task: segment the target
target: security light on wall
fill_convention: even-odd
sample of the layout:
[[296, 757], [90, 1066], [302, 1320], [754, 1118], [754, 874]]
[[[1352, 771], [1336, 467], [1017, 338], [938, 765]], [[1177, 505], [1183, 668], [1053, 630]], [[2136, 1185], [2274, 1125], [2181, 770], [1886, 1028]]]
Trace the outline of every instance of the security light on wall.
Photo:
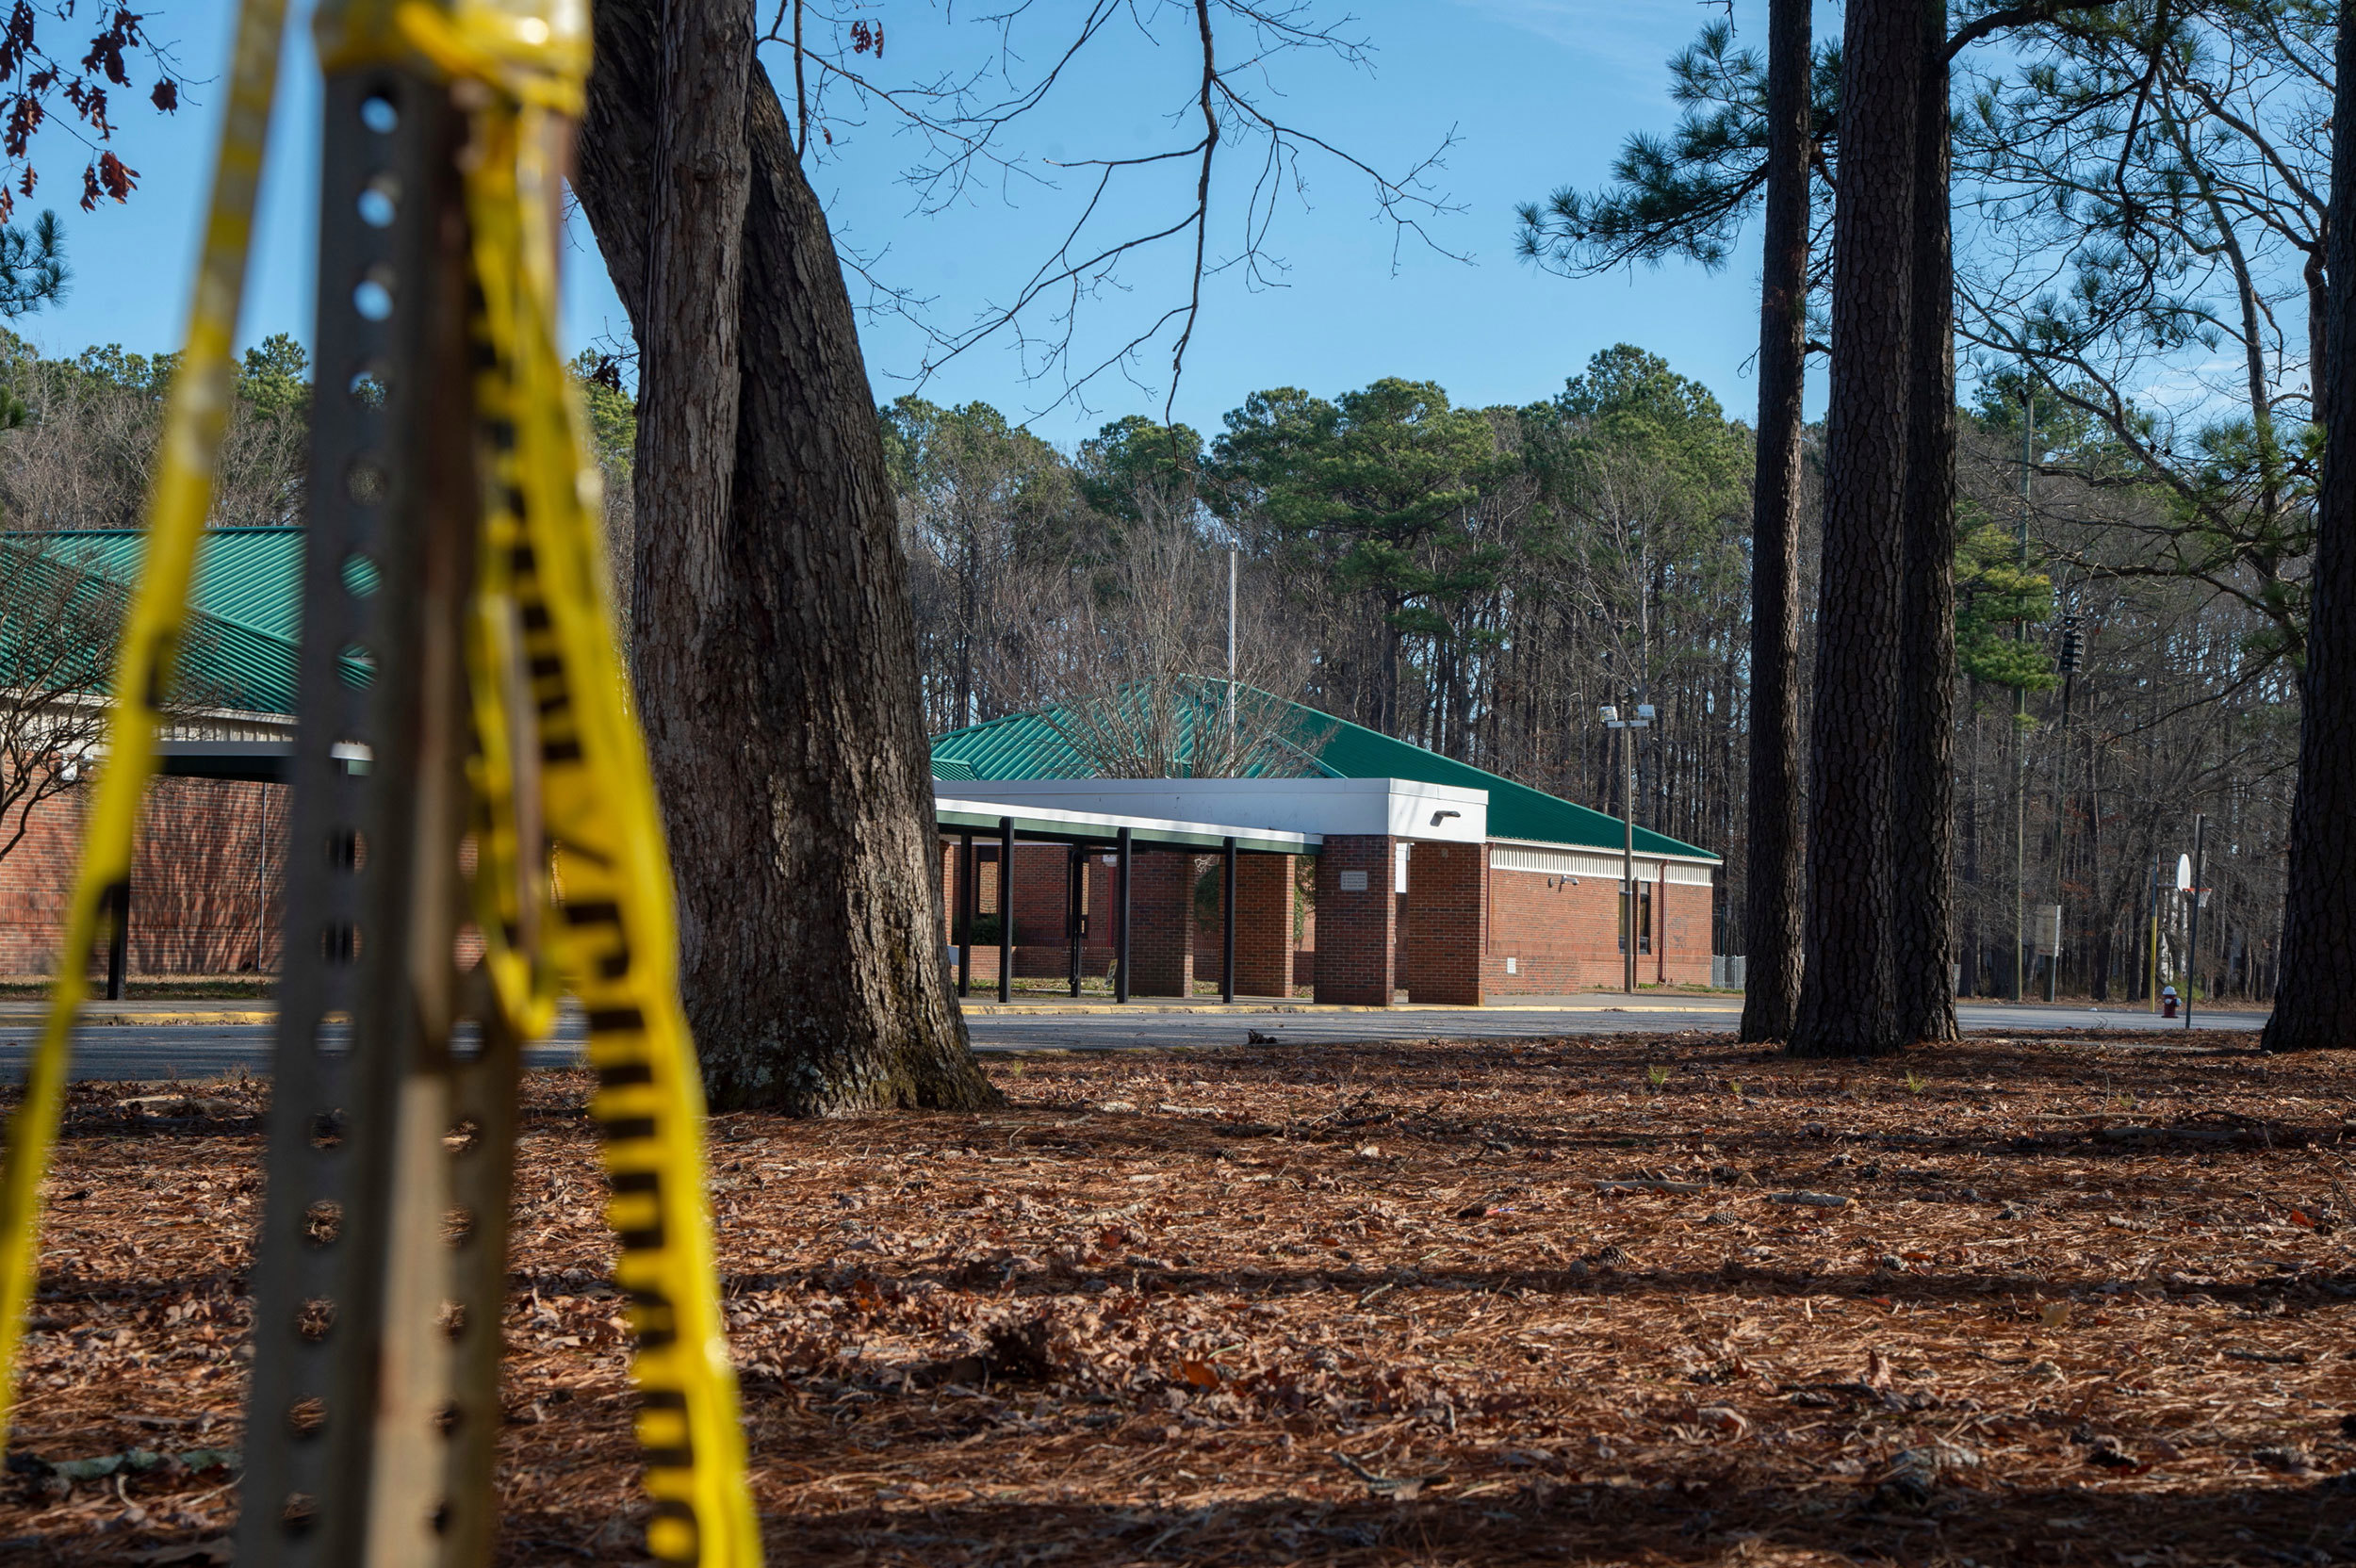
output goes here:
[[1432, 818], [1432, 825], [1437, 826], [1446, 819], [1462, 817], [1462, 812], [1451, 809], [1435, 810]]
[[1636, 711], [1639, 722], [1648, 722], [1654, 719], [1656, 715], [1656, 710], [1654, 705], [1646, 703], [1638, 705]]
[[1602, 705], [1599, 709], [1599, 718], [1605, 725], [1614, 725], [1618, 720], [1618, 710], [1615, 705]]

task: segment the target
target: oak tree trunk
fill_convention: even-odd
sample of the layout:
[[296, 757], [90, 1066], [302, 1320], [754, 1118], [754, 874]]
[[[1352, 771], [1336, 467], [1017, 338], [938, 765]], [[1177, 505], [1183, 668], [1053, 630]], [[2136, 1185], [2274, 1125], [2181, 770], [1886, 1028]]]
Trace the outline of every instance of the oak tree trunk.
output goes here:
[[2284, 919], [2275, 1005], [2261, 1043], [2274, 1051], [2356, 1047], [2356, 0], [2340, 0], [2327, 239], [2325, 360], [2315, 379], [2328, 394], [2322, 400], [2325, 437], [2302, 696], [2299, 779], [2292, 812]]
[[682, 992], [713, 1105], [830, 1115], [905, 1107], [972, 1108], [996, 1101], [972, 1055], [942, 970], [929, 776], [907, 580], [868, 382], [826, 217], [805, 179], [780, 104], [753, 54], [749, 11], [732, 0], [600, 0], [577, 188], [644, 355], [632, 619], [637, 688], [679, 889]]
[[1902, 1049], [1906, 1042], [1894, 1004], [1891, 830], [1906, 476], [1910, 440], [1913, 195], [1923, 38], [1922, 0], [1849, 0], [1844, 25], [1841, 172], [1835, 213], [1832, 346], [1823, 551], [1811, 740], [1805, 972], [1791, 1050], [1805, 1055], [1864, 1055]]
[[1910, 334], [1913, 341], [1901, 610], [1900, 694], [1894, 779], [1894, 1001], [1899, 1034], [1910, 1041], [1947, 1041], [1958, 1037], [1951, 967], [1955, 952], [1955, 862], [1954, 707], [1955, 676], [1954, 562], [1956, 549], [1955, 417], [1948, 65], [1945, 48], [1945, 0], [1925, 0], [1915, 179]]
[[1801, 746], [1799, 688], [1799, 551], [1811, 139], [1811, 0], [1771, 0], [1769, 14], [1768, 135], [1758, 433], [1753, 514], [1750, 722], [1748, 767], [1744, 1000], [1740, 1037], [1746, 1041], [1788, 1039], [1797, 1012], [1802, 971]]

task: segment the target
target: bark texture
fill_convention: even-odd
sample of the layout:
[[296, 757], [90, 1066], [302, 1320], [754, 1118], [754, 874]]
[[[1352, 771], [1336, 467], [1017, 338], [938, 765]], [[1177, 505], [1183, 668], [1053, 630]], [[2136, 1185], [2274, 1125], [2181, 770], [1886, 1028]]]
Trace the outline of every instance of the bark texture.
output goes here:
[[1769, 10], [1768, 160], [1764, 212], [1759, 419], [1753, 514], [1750, 725], [1748, 763], [1745, 941], [1747, 957], [1741, 1037], [1744, 1041], [1787, 1040], [1795, 1021], [1801, 988], [1803, 885], [1799, 676], [1799, 524], [1802, 481], [1811, 106], [1808, 90], [1812, 45], [1810, 0], [1772, 0]]
[[[795, 156], [785, 115], [743, 31], [741, 117], [729, 127], [726, 104], [665, 105], [669, 88], [724, 95], [739, 70], [716, 55], [743, 24], [735, 10], [683, 48], [663, 0], [601, 0], [577, 189], [655, 380], [642, 388], [641, 418], [655, 426], [662, 471], [685, 470], [681, 495], [646, 466], [638, 473], [634, 629], [640, 658], [658, 648], [638, 683], [681, 896], [681, 988], [713, 1105], [834, 1115], [893, 1108], [973, 1108], [998, 1099], [974, 1063], [942, 971], [929, 782], [907, 582], [868, 382], [826, 221]], [[666, 297], [681, 288], [724, 286], [710, 224], [724, 220], [740, 137], [744, 179], [732, 294], [704, 302]], [[704, 346], [724, 332], [735, 333], [734, 388], [715, 392]]]
[[1921, 0], [1924, 28], [1915, 172], [1910, 336], [1913, 347], [1905, 518], [1897, 744], [1893, 782], [1894, 1001], [1899, 1034], [1907, 1040], [1947, 1041], [1958, 1037], [1951, 967], [1955, 947], [1954, 882], [1955, 823], [1954, 776], [1955, 481], [1956, 428], [1955, 381], [1949, 100], [1944, 0]]
[[2299, 779], [2292, 815], [2280, 984], [2262, 1044], [2274, 1051], [2356, 1047], [2356, 0], [2340, 3], [2326, 265], [2327, 356], [2322, 372], [2325, 441], [2302, 696]]
[[1805, 972], [1791, 1050], [1809, 1055], [1865, 1055], [1901, 1049], [1905, 1041], [1894, 1008], [1891, 840], [1905, 482], [1910, 443], [1913, 195], [1922, 51], [1922, 0], [1849, 0], [1844, 26], [1841, 180], [1835, 213], [1833, 310], [1826, 484], [1811, 745]]
[[[660, 498], [659, 525], [635, 533], [630, 572], [630, 670], [652, 767], [666, 803], [699, 776], [712, 726], [702, 703], [665, 699], [698, 689], [733, 609], [729, 551], [741, 359], [737, 307], [749, 169], [744, 131], [755, 23], [750, 0], [654, 0], [662, 43], [650, 87], [660, 106], [649, 166], [640, 283], [631, 313], [639, 355], [639, 416], [633, 468], [637, 498]], [[757, 840], [758, 822], [740, 809], [666, 810], [666, 833], [681, 883]], [[707, 939], [704, 900], [683, 895], [679, 905], [683, 952], [699, 954]]]

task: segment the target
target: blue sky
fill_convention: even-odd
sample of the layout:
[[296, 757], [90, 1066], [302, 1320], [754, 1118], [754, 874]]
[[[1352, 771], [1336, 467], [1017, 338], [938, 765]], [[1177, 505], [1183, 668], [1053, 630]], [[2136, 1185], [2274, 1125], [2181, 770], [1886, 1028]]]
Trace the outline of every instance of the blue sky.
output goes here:
[[[1178, 416], [1208, 431], [1251, 390], [1294, 384], [1329, 397], [1388, 374], [1438, 381], [1459, 403], [1521, 403], [1550, 395], [1595, 351], [1624, 340], [1659, 351], [1747, 418], [1756, 396], [1747, 369], [1757, 333], [1751, 262], [1713, 276], [1688, 266], [1572, 282], [1542, 274], [1513, 257], [1513, 205], [1565, 183], [1595, 185], [1628, 130], [1670, 125], [1663, 62], [1715, 9], [1678, 0], [1361, 0], [1355, 31], [1373, 44], [1371, 72], [1301, 54], [1272, 60], [1256, 90], [1271, 111], [1381, 168], [1399, 169], [1456, 135], [1432, 187], [1462, 209], [1429, 225], [1452, 260], [1411, 241], [1397, 250], [1360, 180], [1329, 159], [1303, 164], [1307, 193], [1280, 200], [1268, 249], [1289, 265], [1278, 286], [1254, 289], [1234, 271], [1213, 279], [1175, 405]], [[873, 259], [876, 276], [921, 298], [935, 327], [953, 330], [1010, 295], [1069, 220], [1082, 179], [1045, 161], [1129, 156], [1183, 143], [1191, 63], [1175, 28], [1158, 45], [1125, 27], [1108, 31], [1011, 143], [1027, 173], [929, 214], [899, 175], [922, 155], [884, 108], [842, 103], [835, 148], [812, 173], [845, 244]], [[142, 177], [131, 204], [87, 214], [62, 206], [75, 286], [66, 303], [15, 324], [48, 353], [111, 342], [143, 352], [177, 347], [220, 102], [228, 5], [169, 0], [151, 10], [151, 33], [177, 42], [192, 102], [170, 121], [142, 107], [126, 115], [115, 146]], [[289, 47], [243, 338], [310, 331], [318, 92], [305, 16], [296, 19]], [[1061, 444], [1122, 413], [1161, 411], [1168, 347], [1140, 357], [1137, 386], [1112, 379], [1058, 404], [1059, 382], [1026, 377], [1020, 354], [988, 344], [951, 363], [921, 389], [936, 401], [989, 400]], [[900, 81], [986, 58], [988, 35], [924, 0], [880, 0], [868, 8], [889, 29], [881, 75]], [[1185, 276], [1174, 256], [1146, 257], [1079, 318], [1083, 343], [1117, 342], [1172, 302]], [[571, 254], [565, 330], [576, 346], [622, 330], [623, 318], [584, 229]], [[872, 384], [881, 400], [912, 390], [924, 337], [905, 322], [874, 319], [862, 329]], [[1175, 218], [1184, 191], [1168, 184], [1112, 196], [1104, 234], [1139, 232]], [[76, 188], [79, 151], [54, 130], [40, 150], [46, 191]], [[1214, 199], [1213, 257], [1234, 253], [1245, 186], [1231, 183]], [[1736, 20], [1745, 33], [1763, 29], [1761, 4], [1741, 0]], [[1252, 170], [1236, 156], [1221, 177], [1247, 182]], [[1017, 41], [1043, 58], [1046, 34]]]

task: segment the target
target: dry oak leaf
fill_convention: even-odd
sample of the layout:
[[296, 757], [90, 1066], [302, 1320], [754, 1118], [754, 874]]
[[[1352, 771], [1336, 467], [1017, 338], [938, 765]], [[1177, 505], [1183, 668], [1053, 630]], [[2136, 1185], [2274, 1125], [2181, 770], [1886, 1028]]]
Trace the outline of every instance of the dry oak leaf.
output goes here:
[[1211, 1363], [1196, 1360], [1187, 1360], [1180, 1363], [1178, 1369], [1178, 1380], [1191, 1386], [1203, 1389], [1218, 1389], [1222, 1381], [1219, 1372]]

